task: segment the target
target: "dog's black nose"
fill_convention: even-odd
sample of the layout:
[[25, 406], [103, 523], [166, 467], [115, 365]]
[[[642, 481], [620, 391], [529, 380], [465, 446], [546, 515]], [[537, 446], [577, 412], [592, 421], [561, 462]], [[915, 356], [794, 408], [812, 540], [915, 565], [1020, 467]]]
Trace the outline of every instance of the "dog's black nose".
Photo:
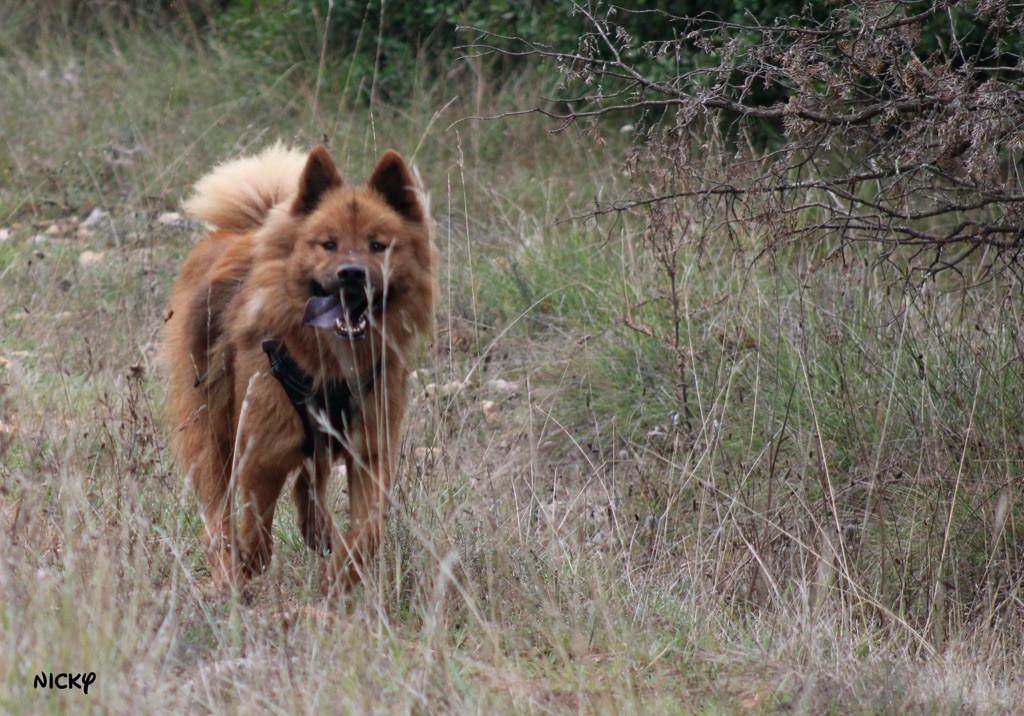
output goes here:
[[347, 264], [341, 266], [338, 270], [337, 274], [343, 288], [352, 288], [357, 287], [361, 289], [364, 285], [366, 281], [366, 271], [364, 267], [354, 264]]

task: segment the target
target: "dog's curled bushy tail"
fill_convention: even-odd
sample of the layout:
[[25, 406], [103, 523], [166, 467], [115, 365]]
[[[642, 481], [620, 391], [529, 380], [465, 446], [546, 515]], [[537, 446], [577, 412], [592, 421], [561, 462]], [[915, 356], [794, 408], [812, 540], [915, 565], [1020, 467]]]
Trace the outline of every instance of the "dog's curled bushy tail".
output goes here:
[[255, 156], [236, 159], [220, 165], [196, 183], [193, 196], [184, 203], [185, 210], [218, 229], [236, 233], [252, 231], [263, 225], [272, 207], [295, 197], [307, 155], [289, 148], [280, 142]]

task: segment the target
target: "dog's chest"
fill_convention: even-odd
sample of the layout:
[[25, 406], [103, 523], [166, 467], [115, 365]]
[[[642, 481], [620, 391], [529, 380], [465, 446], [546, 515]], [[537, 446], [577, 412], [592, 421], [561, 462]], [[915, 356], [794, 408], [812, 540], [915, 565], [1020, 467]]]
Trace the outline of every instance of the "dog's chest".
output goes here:
[[268, 357], [271, 373], [282, 387], [301, 420], [305, 434], [302, 451], [309, 458], [319, 449], [326, 448], [333, 456], [346, 447], [346, 442], [364, 398], [373, 387], [376, 371], [372, 371], [368, 376], [349, 381], [330, 381], [321, 385], [303, 371], [289, 354], [283, 343], [271, 339], [263, 340], [262, 346]]

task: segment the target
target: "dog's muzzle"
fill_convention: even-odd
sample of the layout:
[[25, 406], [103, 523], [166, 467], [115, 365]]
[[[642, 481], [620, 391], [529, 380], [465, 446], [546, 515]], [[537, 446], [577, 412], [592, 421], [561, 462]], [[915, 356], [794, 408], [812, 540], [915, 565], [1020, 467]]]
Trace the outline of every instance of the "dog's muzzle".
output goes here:
[[[302, 319], [303, 325], [325, 330], [332, 330], [340, 337], [347, 340], [356, 340], [364, 337], [369, 323], [372, 292], [366, 269], [358, 264], [346, 264], [339, 268], [331, 290], [324, 289], [315, 282], [313, 286], [314, 294], [306, 302]], [[372, 304], [376, 306], [378, 300], [373, 300]]]

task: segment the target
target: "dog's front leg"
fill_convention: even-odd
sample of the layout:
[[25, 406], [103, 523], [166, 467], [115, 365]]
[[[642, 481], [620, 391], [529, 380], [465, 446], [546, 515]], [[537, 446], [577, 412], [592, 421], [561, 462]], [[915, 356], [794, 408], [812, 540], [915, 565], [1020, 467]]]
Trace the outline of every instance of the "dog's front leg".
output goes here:
[[333, 533], [333, 523], [327, 504], [327, 489], [331, 468], [330, 461], [324, 449], [317, 449], [313, 455], [305, 460], [294, 487], [297, 523], [305, 544], [311, 549], [322, 554], [330, 551], [336, 540]]
[[348, 589], [361, 581], [368, 562], [375, 554], [383, 533], [387, 515], [391, 477], [390, 461], [384, 452], [348, 461], [348, 482], [350, 509], [350, 521], [348, 530], [334, 550], [328, 568], [328, 587]]
[[239, 415], [232, 472], [236, 483], [241, 512], [237, 536], [237, 551], [243, 577], [248, 578], [262, 573], [270, 563], [272, 548], [272, 525], [276, 504], [287, 478], [302, 462], [301, 446], [303, 438], [301, 422], [277, 382], [266, 374], [257, 374], [249, 382], [245, 393], [246, 397]]
[[249, 465], [241, 473], [239, 480], [239, 494], [242, 511], [238, 533], [238, 548], [242, 574], [247, 579], [262, 573], [269, 564], [272, 552], [272, 535], [271, 531], [276, 504], [289, 472], [279, 466]]
[[369, 560], [373, 557], [382, 538], [389, 508], [394, 457], [397, 451], [400, 429], [405, 407], [404, 376], [392, 376], [395, 385], [387, 384], [374, 389], [364, 403], [362, 413], [362, 426], [352, 437], [346, 462], [348, 479], [350, 522], [347, 532], [333, 550], [327, 569], [327, 585], [329, 589], [347, 589], [361, 581]]

